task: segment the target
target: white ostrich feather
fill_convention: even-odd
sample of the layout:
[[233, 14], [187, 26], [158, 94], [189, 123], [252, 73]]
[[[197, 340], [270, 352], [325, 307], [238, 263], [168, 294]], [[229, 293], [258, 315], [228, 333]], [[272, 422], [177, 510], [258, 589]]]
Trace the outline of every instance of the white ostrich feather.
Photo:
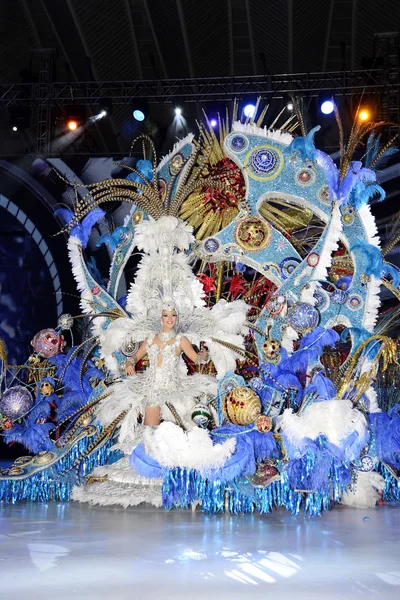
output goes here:
[[352, 402], [345, 400], [332, 400], [323, 402], [314, 403], [299, 415], [294, 413], [291, 409], [286, 409], [280, 418], [279, 422], [283, 435], [298, 452], [300, 457], [306, 445], [306, 438], [314, 440], [321, 435], [325, 435], [329, 441], [343, 450], [348, 460], [357, 460], [360, 454], [352, 455], [352, 449], [343, 446], [351, 433], [357, 432], [358, 438], [357, 447], [365, 445], [368, 439], [368, 432], [366, 419], [362, 412], [352, 408]]
[[158, 173], [167, 163], [170, 159], [186, 145], [192, 143], [195, 134], [190, 133], [182, 139], [175, 143], [171, 152], [164, 156], [160, 162], [157, 168]]
[[195, 469], [203, 473], [222, 467], [235, 450], [236, 446], [236, 438], [230, 438], [224, 443], [214, 445], [207, 431], [196, 426], [187, 433], [175, 424], [163, 422], [158, 428], [145, 428], [143, 437], [147, 454], [156, 459], [161, 465], [169, 468], [180, 467], [190, 469]]
[[341, 499], [341, 503], [344, 505], [357, 508], [373, 508], [380, 497], [379, 491], [383, 490], [385, 486], [384, 478], [378, 473], [374, 471], [369, 472], [358, 472], [357, 477], [356, 488], [353, 492], [349, 486], [347, 493], [346, 491]]
[[151, 218], [143, 220], [136, 226], [134, 240], [137, 247], [147, 253], [152, 254], [161, 250], [163, 246], [172, 249], [175, 247], [181, 250], [187, 250], [191, 244], [195, 241], [193, 234], [193, 227], [188, 225], [183, 221], [173, 216], [163, 216], [156, 220]]

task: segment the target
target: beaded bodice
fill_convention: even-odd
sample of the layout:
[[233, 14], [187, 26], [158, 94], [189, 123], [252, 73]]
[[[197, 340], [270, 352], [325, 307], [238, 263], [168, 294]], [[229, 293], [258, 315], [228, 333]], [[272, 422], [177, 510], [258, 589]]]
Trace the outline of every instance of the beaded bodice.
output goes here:
[[173, 378], [174, 374], [179, 367], [180, 355], [179, 349], [181, 341], [181, 337], [179, 334], [176, 338], [169, 341], [160, 347], [154, 339], [156, 336], [152, 336], [147, 339], [147, 352], [149, 360], [149, 365], [148, 369], [151, 371], [156, 371], [157, 380], [161, 376], [164, 378]]

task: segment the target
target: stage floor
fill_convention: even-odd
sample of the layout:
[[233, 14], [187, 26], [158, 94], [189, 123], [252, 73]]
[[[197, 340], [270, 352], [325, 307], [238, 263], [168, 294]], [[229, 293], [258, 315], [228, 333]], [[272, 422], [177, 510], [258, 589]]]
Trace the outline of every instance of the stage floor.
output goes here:
[[0, 596], [2, 600], [63, 600], [188, 599], [225, 600], [251, 598], [307, 599], [400, 598], [400, 505], [391, 505], [369, 510], [361, 510], [339, 507], [320, 518], [308, 519], [302, 515], [294, 517], [282, 510], [263, 516], [202, 515], [199, 511], [165, 511], [148, 507], [124, 509], [86, 506], [74, 503], [56, 504], [21, 504], [13, 505], [0, 504]]

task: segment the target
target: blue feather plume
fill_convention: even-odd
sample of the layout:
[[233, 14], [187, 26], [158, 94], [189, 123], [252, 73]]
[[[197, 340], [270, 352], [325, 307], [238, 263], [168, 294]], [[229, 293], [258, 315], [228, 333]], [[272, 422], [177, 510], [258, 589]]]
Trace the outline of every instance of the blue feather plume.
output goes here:
[[[105, 212], [97, 206], [87, 214], [82, 221], [70, 229], [70, 235], [77, 238], [81, 241], [83, 248], [86, 248], [93, 226], [105, 216]], [[61, 208], [56, 210], [54, 214], [62, 218], [67, 225], [71, 221], [75, 214], [67, 208]]]
[[304, 163], [307, 159], [310, 161], [314, 161], [317, 156], [317, 152], [314, 143], [314, 139], [315, 133], [319, 131], [321, 127], [318, 125], [311, 130], [306, 136], [302, 137], [298, 137], [293, 140], [287, 149], [287, 152], [290, 153], [299, 152]]

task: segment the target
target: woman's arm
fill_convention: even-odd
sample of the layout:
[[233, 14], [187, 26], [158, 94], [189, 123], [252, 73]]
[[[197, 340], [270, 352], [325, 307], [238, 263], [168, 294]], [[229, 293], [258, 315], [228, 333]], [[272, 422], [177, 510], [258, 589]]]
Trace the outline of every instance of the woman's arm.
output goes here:
[[140, 346], [136, 353], [131, 358], [126, 360], [125, 365], [126, 374], [129, 375], [133, 375], [135, 372], [135, 364], [141, 360], [145, 355], [147, 351], [147, 344], [145, 340]]
[[203, 364], [208, 361], [208, 352], [203, 348], [197, 353], [190, 342], [184, 335], [181, 339], [181, 342], [180, 346], [185, 355], [197, 365], [199, 364]]

